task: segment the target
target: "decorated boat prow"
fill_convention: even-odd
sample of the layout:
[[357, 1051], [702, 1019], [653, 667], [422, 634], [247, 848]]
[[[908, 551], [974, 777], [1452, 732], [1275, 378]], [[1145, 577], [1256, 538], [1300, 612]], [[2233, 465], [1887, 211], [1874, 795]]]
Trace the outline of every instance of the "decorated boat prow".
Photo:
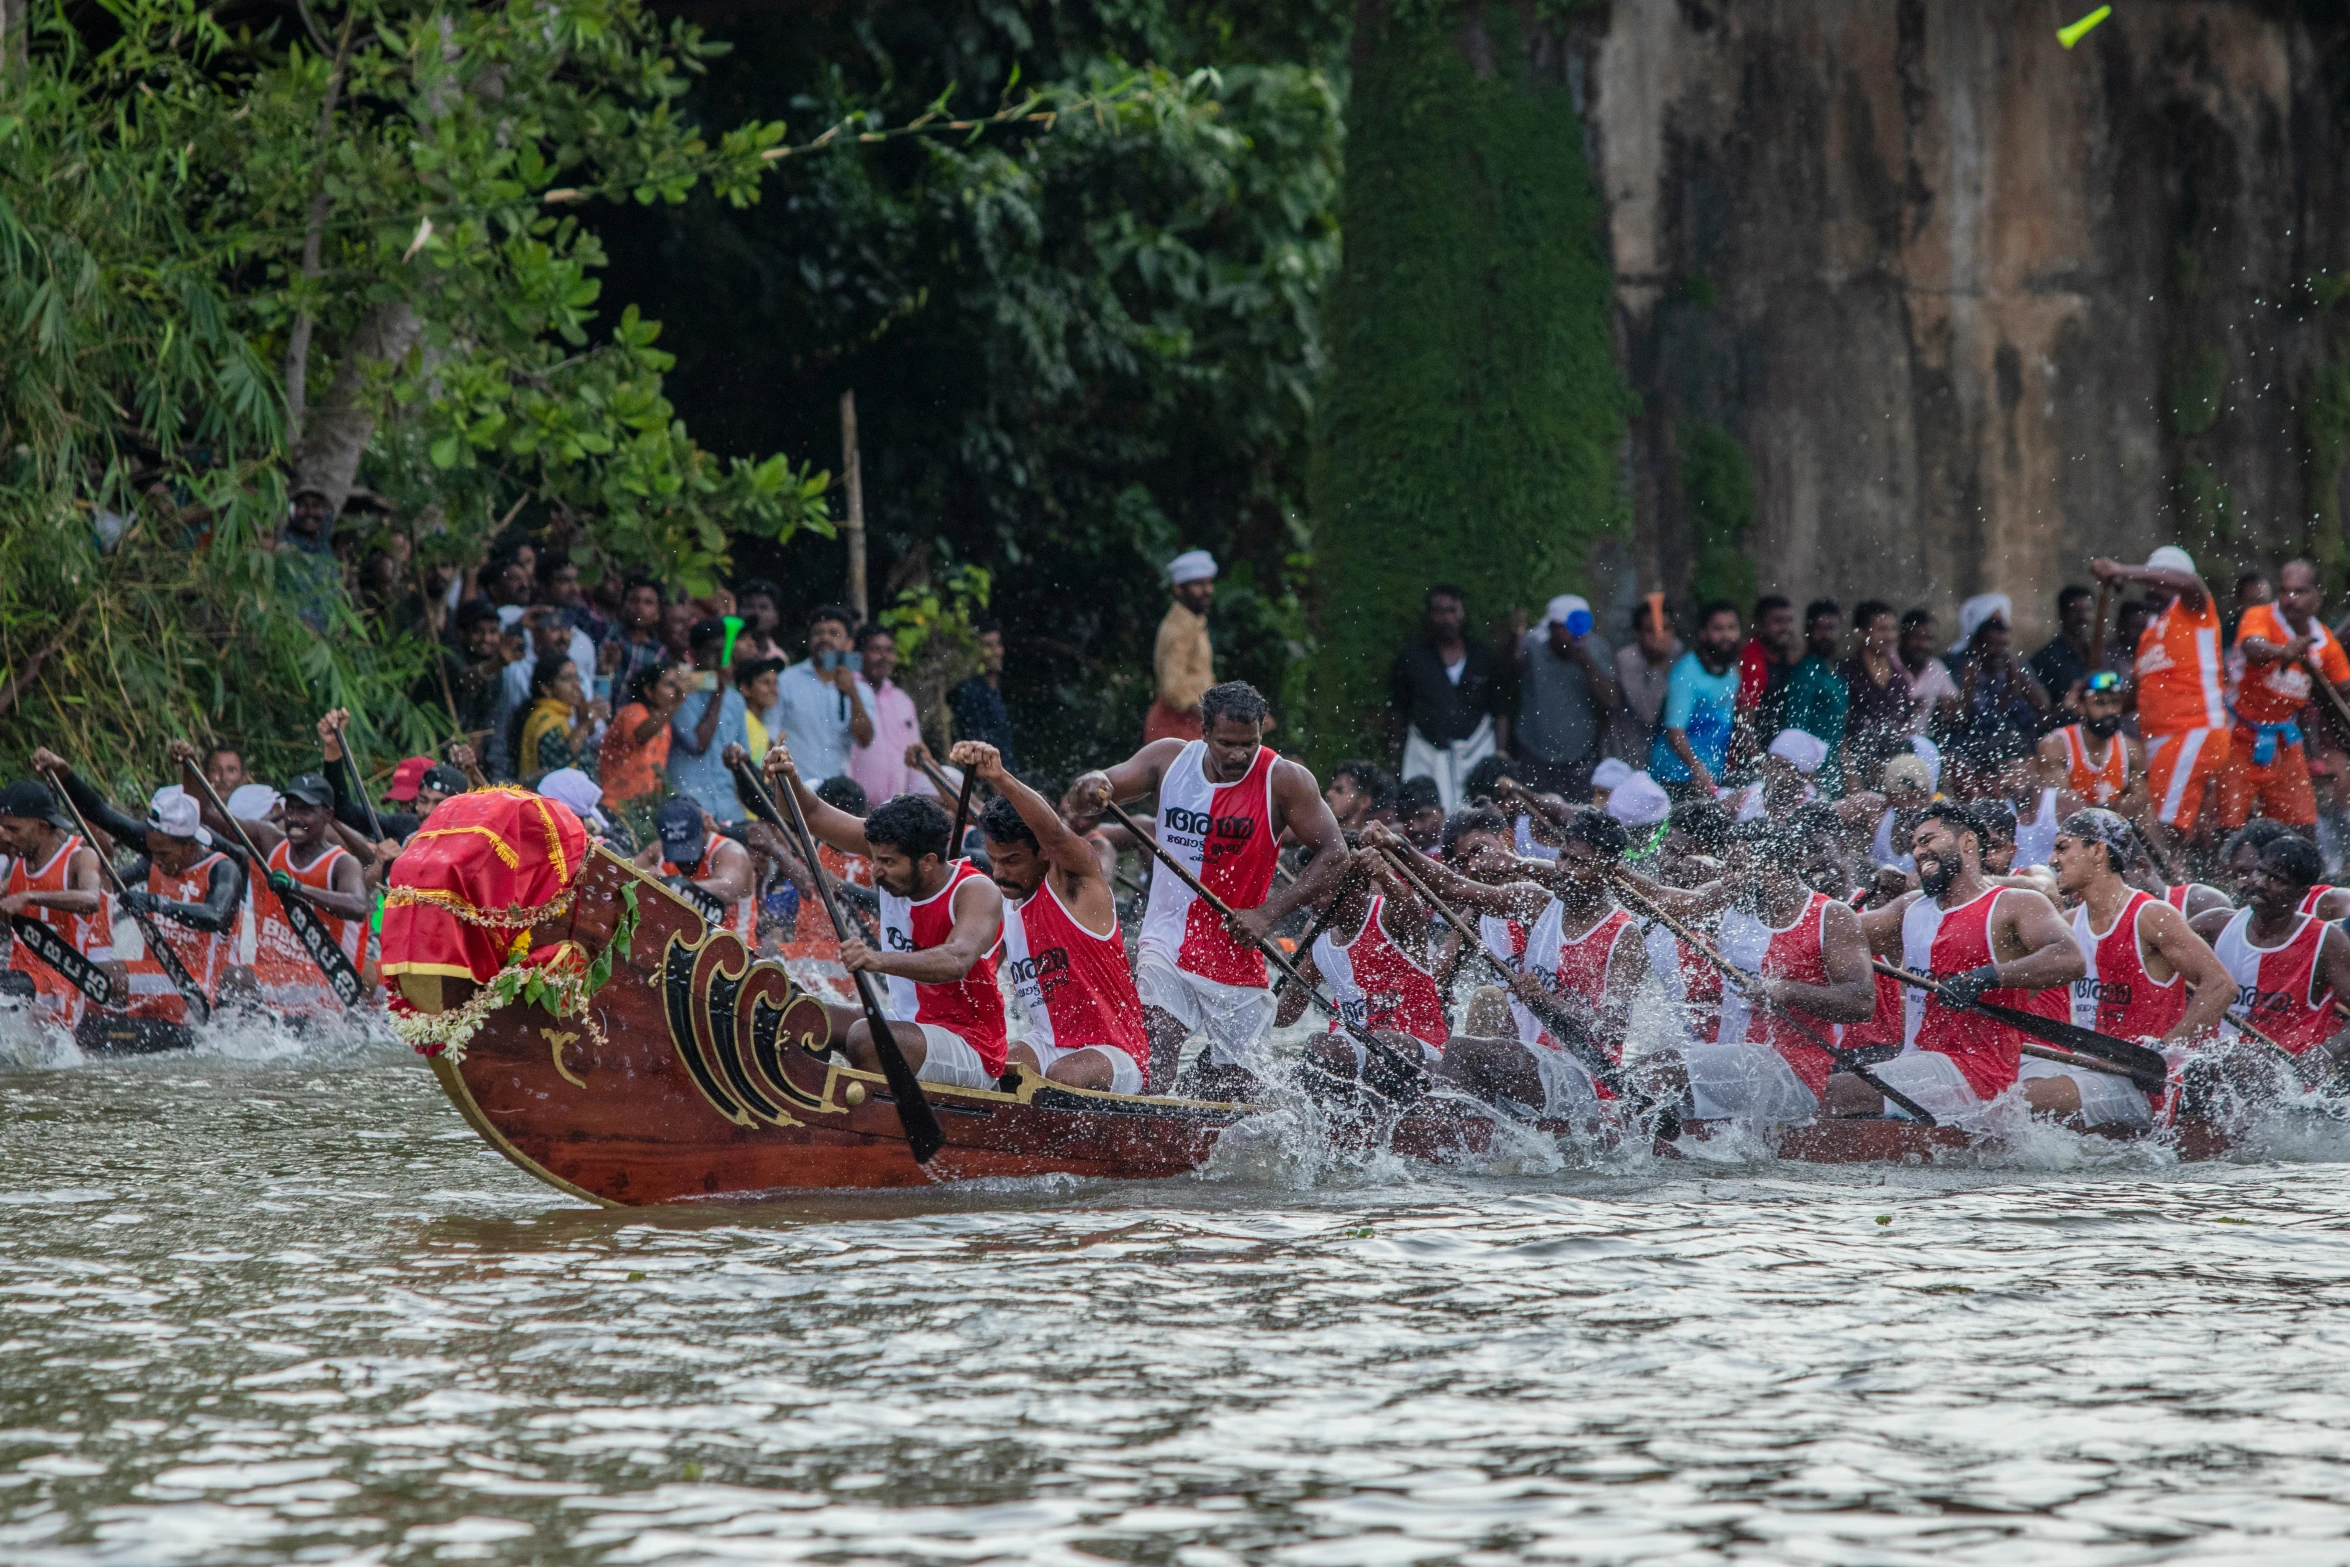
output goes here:
[[712, 927], [665, 885], [587, 839], [561, 805], [516, 790], [457, 795], [437, 809], [413, 851], [396, 861], [384, 930], [384, 973], [397, 988], [394, 1025], [423, 1053], [458, 1110], [490, 1144], [531, 1174], [576, 1197], [615, 1206], [742, 1198], [802, 1189], [910, 1187], [943, 1181], [1047, 1175], [1154, 1179], [1197, 1170], [1248, 1105], [1070, 1090], [1016, 1067], [991, 1090], [925, 1085], [947, 1140], [927, 1166], [914, 1160], [882, 1077], [850, 1068], [831, 1054], [829, 1014], [776, 960], [755, 956], [734, 933]]

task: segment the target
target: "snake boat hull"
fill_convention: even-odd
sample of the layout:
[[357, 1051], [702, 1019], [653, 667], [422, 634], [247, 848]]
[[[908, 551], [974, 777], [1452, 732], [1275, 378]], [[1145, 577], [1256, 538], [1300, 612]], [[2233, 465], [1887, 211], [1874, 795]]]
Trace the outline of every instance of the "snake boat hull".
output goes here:
[[[1017, 1067], [992, 1090], [926, 1085], [946, 1142], [927, 1166], [914, 1160], [884, 1080], [831, 1059], [829, 1014], [776, 960], [756, 958], [731, 932], [713, 928], [665, 886], [599, 848], [567, 913], [533, 931], [533, 945], [574, 941], [591, 960], [609, 947], [624, 912], [623, 888], [635, 886], [639, 916], [630, 942], [588, 1004], [596, 1029], [520, 1001], [490, 1013], [458, 1059], [436, 1055], [430, 1065], [459, 1112], [493, 1147], [534, 1176], [571, 1195], [608, 1207], [741, 1200], [801, 1190], [906, 1188], [948, 1182], [1064, 1174], [1088, 1178], [1159, 1179], [1195, 1172], [1209, 1161], [1222, 1134], [1259, 1107], [1163, 1096], [1128, 1096], [1064, 1088]], [[1777, 1133], [1777, 1157], [1815, 1163], [1917, 1163], [1980, 1144], [1965, 1132], [1892, 1121], [1835, 1121]], [[1435, 1162], [1476, 1162], [1524, 1134], [1452, 1096], [1424, 1101], [1378, 1134], [1395, 1153]], [[2227, 1140], [2209, 1128], [2178, 1127], [2171, 1137], [2183, 1157], [2225, 1154]], [[442, 980], [403, 976], [403, 994], [426, 1013], [443, 1007]], [[1695, 1123], [1683, 1137], [1705, 1139], [1724, 1128]]]

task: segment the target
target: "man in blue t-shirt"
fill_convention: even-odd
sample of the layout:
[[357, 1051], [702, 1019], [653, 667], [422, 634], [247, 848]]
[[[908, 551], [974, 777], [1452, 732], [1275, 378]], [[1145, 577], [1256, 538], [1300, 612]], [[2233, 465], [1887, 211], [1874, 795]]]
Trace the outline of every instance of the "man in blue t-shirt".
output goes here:
[[722, 621], [712, 618], [695, 622], [688, 636], [696, 671], [691, 687], [672, 716], [669, 776], [679, 791], [702, 806], [714, 820], [725, 823], [743, 820], [745, 814], [724, 756], [728, 747], [747, 747], [746, 704], [720, 663], [727, 635]]
[[1658, 733], [1652, 744], [1649, 771], [1652, 777], [1664, 784], [1692, 783], [1704, 798], [1712, 798], [1733, 737], [1739, 677], [1736, 662], [1741, 633], [1738, 611], [1727, 601], [1715, 601], [1702, 609], [1697, 644], [1676, 663], [1670, 674]]

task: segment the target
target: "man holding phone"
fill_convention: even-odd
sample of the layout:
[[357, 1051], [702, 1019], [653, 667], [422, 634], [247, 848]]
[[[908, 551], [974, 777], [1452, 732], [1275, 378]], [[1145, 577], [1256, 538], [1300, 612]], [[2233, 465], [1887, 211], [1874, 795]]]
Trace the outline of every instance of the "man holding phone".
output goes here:
[[864, 704], [857, 677], [861, 661], [852, 649], [853, 612], [840, 605], [825, 605], [811, 613], [808, 632], [809, 658], [785, 670], [778, 680], [776, 706], [781, 740], [789, 749], [802, 776], [813, 785], [848, 774], [851, 746], [872, 744], [874, 723]]
[[1510, 732], [1517, 780], [1539, 791], [1557, 792], [1572, 802], [1588, 798], [1591, 774], [1601, 754], [1610, 714], [1623, 701], [1610, 647], [1595, 632], [1593, 612], [1584, 598], [1566, 593], [1551, 599], [1542, 624], [1521, 634], [1515, 652], [1522, 685], [1518, 717]]

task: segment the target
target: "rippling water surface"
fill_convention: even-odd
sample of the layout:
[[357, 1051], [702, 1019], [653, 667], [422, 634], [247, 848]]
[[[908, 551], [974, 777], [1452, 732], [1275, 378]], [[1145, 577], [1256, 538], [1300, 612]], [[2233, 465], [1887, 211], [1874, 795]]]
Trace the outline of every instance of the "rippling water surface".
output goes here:
[[2019, 1165], [1892, 1171], [1650, 1162], [1507, 1176], [1320, 1165], [1278, 1145], [1216, 1178], [1131, 1187], [1069, 1183], [650, 1214], [583, 1211], [489, 1153], [405, 1053], [230, 1040], [197, 1057], [0, 1071], [0, 1562], [1076, 1562], [1371, 1564], [1418, 1562], [2327, 1562], [2350, 1560], [2349, 1164], [2182, 1166], [2050, 1135]]

